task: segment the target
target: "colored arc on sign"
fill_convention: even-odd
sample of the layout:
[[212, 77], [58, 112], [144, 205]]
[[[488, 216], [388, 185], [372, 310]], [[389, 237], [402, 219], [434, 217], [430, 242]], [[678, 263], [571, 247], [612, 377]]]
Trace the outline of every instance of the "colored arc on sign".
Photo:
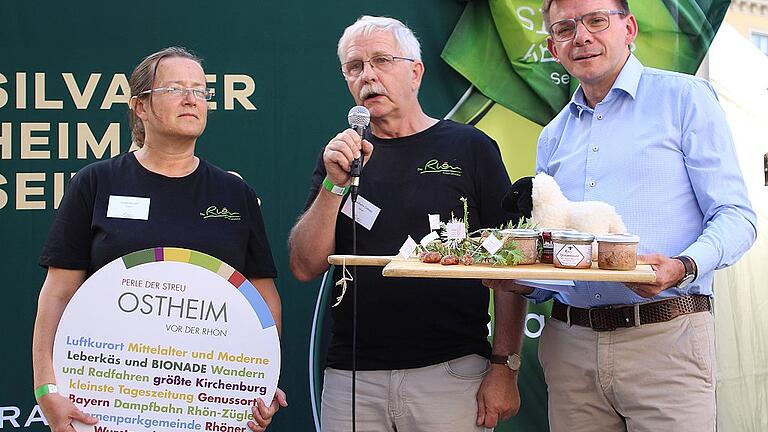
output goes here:
[[169, 261], [187, 263], [204, 268], [224, 278], [240, 292], [247, 300], [257, 315], [263, 329], [274, 326], [275, 322], [267, 305], [252, 283], [239, 272], [229, 265], [214, 257], [201, 252], [183, 248], [159, 247], [158, 248], [146, 249], [131, 253], [121, 257], [126, 269], [149, 263], [163, 261]]

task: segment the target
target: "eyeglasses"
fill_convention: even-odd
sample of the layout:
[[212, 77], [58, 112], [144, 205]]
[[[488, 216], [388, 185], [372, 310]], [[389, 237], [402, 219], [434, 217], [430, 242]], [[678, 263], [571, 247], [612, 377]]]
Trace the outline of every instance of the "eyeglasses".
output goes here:
[[194, 96], [195, 98], [203, 100], [210, 100], [215, 94], [215, 89], [209, 88], [192, 88], [170, 87], [164, 87], [160, 88], [157, 88], [146, 90], [140, 93], [140, 95], [155, 93], [162, 95], [166, 94], [177, 98], [185, 97], [190, 91]]
[[590, 33], [595, 33], [603, 31], [609, 28], [610, 24], [610, 15], [626, 15], [627, 12], [623, 10], [596, 10], [589, 13], [571, 19], [567, 19], [555, 22], [550, 27], [550, 34], [555, 42], [566, 42], [575, 38], [578, 22], [581, 22]]
[[379, 55], [371, 57], [369, 60], [353, 60], [342, 64], [341, 67], [342, 72], [345, 77], [357, 77], [361, 75], [364, 69], [364, 64], [369, 62], [371, 68], [386, 72], [391, 70], [396, 60], [404, 60], [414, 62], [415, 60], [410, 58], [394, 56], [392, 55]]

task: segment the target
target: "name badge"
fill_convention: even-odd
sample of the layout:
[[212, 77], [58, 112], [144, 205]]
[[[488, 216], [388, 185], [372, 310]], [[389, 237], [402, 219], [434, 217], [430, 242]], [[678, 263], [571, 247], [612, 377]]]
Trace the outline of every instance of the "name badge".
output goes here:
[[[375, 205], [361, 196], [358, 196], [355, 209], [355, 218], [358, 223], [370, 231], [376, 220], [381, 210]], [[346, 201], [342, 209], [342, 213], [349, 217], [351, 220], [352, 201], [350, 196]]]
[[148, 220], [150, 204], [150, 198], [125, 196], [110, 195], [107, 212], [107, 218], [110, 218], [144, 220]]

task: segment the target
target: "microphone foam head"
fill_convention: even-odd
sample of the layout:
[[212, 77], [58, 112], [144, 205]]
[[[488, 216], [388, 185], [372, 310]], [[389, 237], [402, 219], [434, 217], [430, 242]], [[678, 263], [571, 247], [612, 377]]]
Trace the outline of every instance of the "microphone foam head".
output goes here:
[[368, 109], [363, 106], [355, 106], [350, 109], [348, 116], [348, 123], [351, 128], [367, 128], [370, 122], [370, 113]]

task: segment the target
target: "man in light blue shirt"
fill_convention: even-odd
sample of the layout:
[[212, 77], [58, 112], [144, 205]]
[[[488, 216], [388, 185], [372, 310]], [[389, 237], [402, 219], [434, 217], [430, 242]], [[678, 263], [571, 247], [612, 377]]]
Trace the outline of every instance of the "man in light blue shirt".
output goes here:
[[713, 271], [734, 264], [750, 247], [756, 238], [756, 217], [749, 202], [725, 116], [709, 83], [692, 76], [644, 67], [629, 51], [639, 29], [626, 0], [544, 0], [542, 10], [549, 32], [548, 47], [554, 57], [581, 83], [569, 104], [544, 129], [538, 142], [537, 169], [553, 176], [571, 201], [598, 200], [614, 205], [631, 233], [640, 236], [639, 251], [657, 272], [655, 284], [576, 282], [572, 291], [560, 293], [520, 286], [512, 282], [486, 281], [492, 288], [514, 291], [538, 302], [554, 298], [553, 313], [541, 337], [539, 353], [549, 390], [551, 431], [592, 431], [715, 430], [715, 372], [714, 321], [711, 312]]

